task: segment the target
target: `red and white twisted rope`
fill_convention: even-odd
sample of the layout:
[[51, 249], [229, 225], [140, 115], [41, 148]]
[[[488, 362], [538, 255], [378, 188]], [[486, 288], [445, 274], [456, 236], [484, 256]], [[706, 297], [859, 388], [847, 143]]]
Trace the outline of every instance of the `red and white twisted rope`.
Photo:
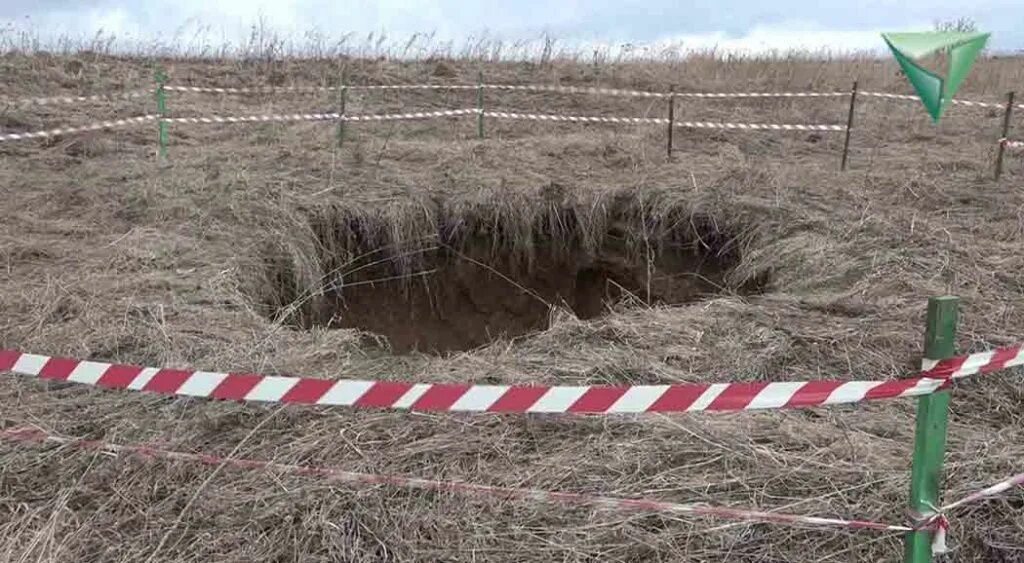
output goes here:
[[97, 440], [82, 440], [60, 437], [31, 426], [0, 431], [0, 439], [33, 443], [52, 443], [84, 449], [97, 450], [116, 455], [132, 455], [144, 458], [157, 458], [244, 470], [261, 470], [317, 478], [358, 486], [383, 485], [401, 488], [437, 491], [477, 496], [589, 507], [620, 512], [632, 512], [682, 514], [751, 522], [759, 522], [797, 526], [834, 527], [849, 529], [900, 532], [912, 531], [910, 527], [869, 521], [805, 516], [736, 508], [711, 506], [700, 503], [684, 504], [653, 500], [620, 498], [525, 488], [516, 488], [392, 475], [359, 473], [328, 467], [318, 467], [245, 459], [227, 458], [214, 455], [173, 451], [146, 445], [123, 445]]
[[939, 513], [946, 513], [963, 505], [986, 499], [1000, 494], [1018, 486], [1024, 486], [1024, 473], [1020, 473], [983, 489], [968, 495], [957, 501], [945, 505], [939, 509]]
[[612, 414], [750, 410], [802, 408], [925, 395], [948, 387], [951, 379], [1024, 365], [1024, 348], [1017, 346], [937, 362], [915, 377], [883, 381], [812, 381], [642, 385], [592, 385], [575, 386], [421, 383], [395, 381], [343, 380], [153, 368], [46, 356], [12, 351], [0, 351], [0, 370], [43, 379], [74, 382], [106, 388], [225, 400], [449, 412]]
[[0, 105], [26, 106], [35, 105], [47, 105], [113, 101], [127, 99], [131, 99], [153, 94], [155, 90], [138, 90], [116, 93], [99, 94], [87, 96], [63, 96], [21, 99], [10, 99], [0, 100]]
[[0, 142], [7, 141], [42, 138], [136, 124], [159, 120], [167, 123], [190, 124], [273, 122], [306, 121], [319, 121], [326, 120], [356, 122], [365, 122], [425, 119], [429, 118], [474, 115], [480, 112], [475, 108], [426, 112], [412, 112], [397, 114], [359, 115], [343, 115], [339, 113], [299, 114], [283, 114], [240, 116], [211, 116], [164, 118], [158, 115], [148, 115], [118, 120], [101, 122], [79, 127], [70, 127], [41, 131], [18, 133], [0, 134]]
[[670, 93], [594, 87], [538, 85], [483, 84], [483, 88], [502, 90], [574, 93], [620, 96], [656, 98], [666, 98], [670, 97], [685, 98], [773, 98], [804, 97], [833, 97], [848, 96], [849, 92], [710, 92], [706, 93], [698, 92], [686, 92]]
[[343, 88], [349, 90], [466, 90], [477, 89], [478, 85], [454, 84], [397, 84], [395, 85], [357, 85], [335, 86], [307, 86], [275, 87], [271, 86], [259, 87], [211, 87], [177, 86], [168, 85], [164, 87], [164, 91], [175, 92], [198, 93], [212, 93], [231, 94], [254, 93], [260, 94], [280, 92], [306, 92], [337, 91]]
[[395, 114], [345, 115], [339, 113], [279, 114], [243, 116], [208, 116], [169, 118], [162, 120], [169, 123], [199, 124], [220, 123], [271, 122], [335, 120], [359, 122], [422, 119], [437, 117], [446, 117], [478, 114], [478, 109], [467, 109], [447, 110], [423, 112], [411, 112]]
[[110, 128], [141, 124], [159, 119], [160, 115], [146, 115], [135, 117], [117, 120], [98, 122], [93, 124], [77, 127], [68, 127], [49, 130], [20, 133], [14, 133], [0, 134], [0, 142], [16, 140], [24, 140], [38, 138], [46, 138], [55, 136], [99, 130]]
[[[858, 95], [873, 97], [904, 100], [915, 101], [920, 101], [919, 97], [915, 95], [899, 94], [865, 91], [867, 92], [859, 92]], [[950, 102], [954, 105], [956, 105], [991, 108], [1005, 109], [1007, 103], [986, 102], [954, 99]], [[1024, 104], [1018, 104], [1013, 107], [1024, 109]]]
[[[605, 123], [648, 124], [668, 124], [669, 120], [665, 118], [599, 117], [601, 116], [573, 116], [546, 114], [536, 114], [492, 111], [485, 111], [483, 115], [504, 119], [515, 119], [562, 122]], [[845, 126], [839, 125], [768, 124], [756, 123], [709, 122], [676, 121], [675, 126], [690, 128], [719, 129], [765, 130], [832, 131], [845, 131]]]

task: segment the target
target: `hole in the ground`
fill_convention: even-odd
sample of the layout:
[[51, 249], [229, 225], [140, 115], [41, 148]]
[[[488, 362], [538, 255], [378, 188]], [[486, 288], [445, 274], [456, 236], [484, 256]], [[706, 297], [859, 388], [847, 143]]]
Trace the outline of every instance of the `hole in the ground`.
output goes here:
[[634, 237], [635, 230], [622, 226], [606, 228], [589, 252], [577, 242], [583, 238], [561, 229], [562, 240], [535, 238], [527, 257], [503, 250], [508, 232], [500, 228], [473, 229], [457, 243], [443, 224], [434, 235], [405, 245], [369, 244], [366, 227], [348, 220], [317, 228], [321, 269], [317, 292], [298, 286], [292, 264], [279, 258], [267, 261], [273, 292], [269, 297], [270, 313], [296, 327], [357, 328], [386, 337], [393, 351], [440, 353], [473, 349], [500, 338], [520, 336], [547, 328], [552, 306], [567, 307], [583, 320], [605, 315], [613, 305], [627, 299], [638, 304], [682, 304], [724, 292], [744, 294], [759, 293], [767, 280], [762, 277], [731, 287], [729, 274], [741, 260], [734, 235], [712, 228], [714, 221], [688, 222], [687, 232], [660, 232], [658, 240]]

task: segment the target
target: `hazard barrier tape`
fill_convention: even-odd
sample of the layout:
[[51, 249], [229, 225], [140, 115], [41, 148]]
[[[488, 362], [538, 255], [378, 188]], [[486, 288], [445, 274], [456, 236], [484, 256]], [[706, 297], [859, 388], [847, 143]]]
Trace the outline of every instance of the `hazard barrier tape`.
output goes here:
[[482, 88], [501, 90], [576, 93], [619, 96], [658, 98], [676, 97], [681, 98], [741, 98], [834, 97], [849, 96], [850, 92], [711, 92], [707, 93], [699, 92], [685, 92], [671, 93], [592, 87], [537, 85], [483, 84]]
[[1004, 147], [1012, 149], [1024, 149], [1024, 141], [1015, 141], [1004, 138], [999, 140], [999, 143], [1003, 145]]
[[334, 91], [344, 88], [350, 90], [474, 90], [480, 88], [496, 90], [575, 93], [636, 97], [663, 98], [673, 96], [685, 98], [753, 98], [794, 97], [835, 97], [848, 96], [850, 92], [769, 92], [709, 93], [691, 92], [669, 93], [593, 87], [560, 86], [548, 85], [474, 84], [396, 84], [392, 85], [303, 86], [289, 87], [262, 86], [258, 87], [212, 87], [190, 86], [164, 86], [165, 91], [196, 93], [257, 93]]
[[31, 132], [0, 134], [0, 142], [6, 141], [31, 139], [38, 138], [45, 138], [67, 134], [86, 132], [124, 126], [141, 124], [159, 119], [160, 115], [145, 115], [136, 117], [110, 121], [105, 121], [79, 127], [70, 127], [48, 130]]
[[[483, 111], [484, 115], [497, 118], [565, 122], [605, 123], [646, 124], [668, 124], [670, 120], [663, 118], [642, 118], [556, 115], [550, 114], [535, 114], [489, 111]], [[842, 125], [815, 125], [714, 122], [675, 121], [673, 125], [686, 128], [761, 130], [835, 131], [845, 131], [846, 127]]]
[[247, 116], [213, 116], [168, 118], [162, 120], [168, 123], [203, 124], [216, 123], [273, 122], [330, 120], [339, 121], [350, 121], [354, 122], [423, 119], [427, 118], [472, 115], [479, 113], [476, 108], [425, 112], [411, 112], [395, 114], [347, 115], [336, 113], [286, 114], [257, 115]]
[[1009, 490], [1014, 487], [1024, 485], [1024, 473], [1020, 473], [983, 489], [970, 494], [956, 501], [923, 515], [919, 515], [913, 526], [915, 530], [931, 529], [934, 533], [932, 541], [932, 554], [937, 555], [948, 553], [946, 542], [946, 537], [950, 528], [950, 523], [947, 513], [963, 505], [993, 497]]
[[951, 503], [944, 506], [939, 509], [939, 513], [946, 513], [963, 505], [992, 497], [1000, 494], [1018, 486], [1024, 486], [1024, 473], [1020, 473], [976, 492], [970, 494], [957, 501]]
[[23, 133], [0, 134], [0, 142], [7, 141], [49, 137], [143, 123], [158, 120], [168, 123], [194, 124], [265, 122], [312, 121], [325, 120], [359, 122], [424, 119], [428, 118], [470, 115], [478, 114], [480, 110], [474, 109], [449, 110], [428, 112], [413, 112], [397, 114], [359, 115], [343, 115], [339, 113], [259, 115], [249, 116], [221, 116], [162, 118], [158, 115], [148, 115], [112, 121], [106, 121], [84, 126]]
[[911, 527], [868, 521], [807, 516], [707, 505], [702, 503], [684, 504], [653, 500], [608, 497], [565, 492], [556, 492], [527, 488], [515, 488], [391, 475], [359, 473], [328, 467], [318, 467], [245, 459], [229, 458], [213, 455], [173, 451], [146, 445], [123, 445], [97, 440], [83, 440], [60, 437], [32, 427], [22, 427], [0, 431], [0, 438], [16, 442], [53, 443], [77, 448], [103, 451], [115, 455], [133, 455], [143, 458], [158, 458], [245, 470], [261, 470], [318, 478], [354, 485], [384, 485], [402, 488], [450, 492], [458, 494], [590, 507], [621, 512], [633, 512], [683, 514], [741, 521], [805, 526], [900, 532], [913, 531]]
[[183, 86], [165, 86], [163, 90], [171, 92], [204, 93], [214, 93], [229, 94], [248, 93], [305, 92], [336, 91], [344, 88], [348, 90], [463, 90], [478, 89], [477, 85], [454, 84], [450, 85], [442, 84], [398, 84], [396, 85], [361, 85], [329, 86], [261, 87], [205, 87]]
[[726, 411], [802, 408], [925, 395], [948, 388], [952, 379], [1024, 365], [1024, 348], [1017, 346], [935, 362], [926, 360], [926, 370], [912, 378], [881, 381], [818, 381], [606, 386], [486, 385], [357, 380], [334, 380], [300, 377], [153, 368], [29, 354], [16, 351], [0, 351], [0, 370], [44, 379], [74, 382], [107, 388], [226, 400], [446, 412], [617, 414], [663, 412]]
[[86, 96], [66, 96], [20, 99], [0, 99], [0, 105], [15, 106], [46, 105], [113, 101], [127, 99], [131, 99], [153, 94], [155, 90], [138, 90], [118, 93], [109, 93]]
[[[874, 97], [914, 101], [920, 101], [919, 97], [914, 95], [896, 94], [880, 92], [869, 92], [859, 92], [858, 95]], [[991, 108], [1005, 109], [1006, 103], [985, 102], [965, 100], [954, 99], [950, 102], [955, 105]], [[1013, 107], [1024, 109], [1024, 104], [1018, 104]]]

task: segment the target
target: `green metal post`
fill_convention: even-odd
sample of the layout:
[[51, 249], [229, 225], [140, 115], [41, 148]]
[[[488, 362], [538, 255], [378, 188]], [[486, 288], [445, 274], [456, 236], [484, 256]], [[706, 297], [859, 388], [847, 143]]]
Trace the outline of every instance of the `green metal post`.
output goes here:
[[[941, 391], [920, 398], [918, 402], [912, 472], [911, 476], [910, 507], [911, 513], [921, 515], [931, 512], [939, 503], [947, 432], [949, 391]], [[938, 360], [955, 356], [955, 340], [959, 299], [953, 296], [931, 297], [928, 303], [925, 342], [925, 359]], [[930, 563], [932, 559], [931, 545], [934, 534], [929, 530], [908, 532], [906, 537], [904, 563]]]
[[478, 139], [484, 139], [484, 109], [483, 102], [484, 98], [483, 87], [483, 74], [481, 70], [478, 74], [477, 107], [478, 111]]
[[341, 117], [339, 120], [337, 128], [337, 139], [338, 147], [340, 148], [344, 142], [346, 121], [344, 119], [346, 111], [347, 87], [345, 78], [343, 76], [339, 91], [339, 113]]
[[157, 112], [159, 116], [158, 128], [159, 155], [162, 161], [167, 159], [167, 148], [169, 143], [168, 132], [168, 124], [164, 119], [167, 114], [165, 85], [167, 77], [163, 69], [158, 69], [155, 74], [155, 78], [157, 85], [156, 92]]

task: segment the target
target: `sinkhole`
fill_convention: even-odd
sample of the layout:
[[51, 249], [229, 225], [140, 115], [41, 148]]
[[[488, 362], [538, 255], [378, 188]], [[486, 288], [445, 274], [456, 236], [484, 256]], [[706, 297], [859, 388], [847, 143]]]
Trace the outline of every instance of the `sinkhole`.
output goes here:
[[[437, 221], [437, 229], [401, 244], [368, 233], [394, 233], [395, 229], [367, 227], [365, 219], [325, 220], [322, 214], [314, 218], [315, 259], [299, 260], [278, 248], [264, 257], [266, 287], [261, 299], [269, 316], [296, 328], [354, 328], [385, 337], [392, 351], [442, 354], [475, 349], [496, 340], [514, 338], [547, 328], [553, 307], [569, 308], [579, 319], [596, 319], [620, 306], [688, 303], [724, 293], [747, 295], [760, 292], [766, 283], [764, 276], [738, 281], [731, 275], [742, 262], [739, 237], [706, 217], [692, 217], [669, 226], [639, 226], [623, 220], [605, 222], [602, 231], [583, 233], [579, 221], [561, 217], [542, 228], [512, 230], [494, 222], [479, 222], [475, 229], [464, 217], [456, 221]], [[525, 240], [514, 240], [512, 233], [529, 233]]]

